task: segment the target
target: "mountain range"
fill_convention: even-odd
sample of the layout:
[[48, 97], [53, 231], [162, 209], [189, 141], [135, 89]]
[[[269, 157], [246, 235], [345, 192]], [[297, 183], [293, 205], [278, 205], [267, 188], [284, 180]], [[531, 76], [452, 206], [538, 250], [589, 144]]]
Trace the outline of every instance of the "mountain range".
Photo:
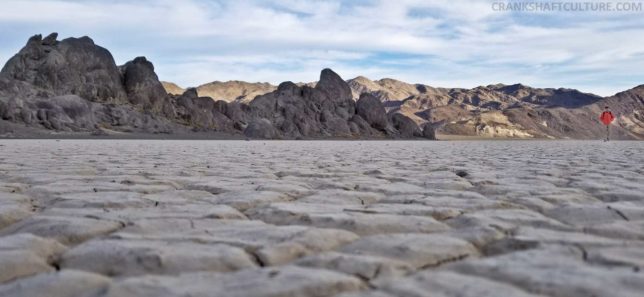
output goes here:
[[[609, 106], [617, 116], [612, 137], [623, 139], [644, 139], [644, 85], [605, 98], [600, 96], [572, 89], [560, 88], [535, 88], [519, 84], [508, 85], [496, 84], [469, 89], [461, 88], [437, 88], [423, 84], [413, 84], [389, 78], [370, 80], [362, 75], [346, 81], [350, 87], [354, 100], [358, 100], [361, 94], [366, 93], [378, 98], [383, 104], [387, 113], [400, 113], [410, 118], [419, 125], [430, 124], [439, 134], [448, 135], [483, 137], [520, 138], [545, 138], [558, 139], [563, 138], [584, 139], [601, 138], [606, 131], [597, 118], [605, 106]], [[266, 83], [242, 83], [238, 81], [216, 82], [196, 87], [200, 93], [203, 86], [208, 86], [216, 90], [211, 97], [231, 102], [236, 101], [247, 103], [253, 100], [245, 94], [259, 94], [265, 89], [267, 93], [276, 87]], [[172, 83], [163, 83], [167, 91], [172, 94]], [[308, 83], [314, 86], [316, 82]]]
[[432, 138], [437, 135], [508, 138], [571, 138], [586, 139], [601, 138], [606, 130], [597, 118], [604, 106], [610, 106], [617, 117], [612, 127], [613, 139], [644, 139], [644, 85], [607, 97], [602, 97], [572, 89], [534, 88], [520, 84], [508, 85], [498, 84], [471, 88], [437, 88], [423, 84], [412, 84], [392, 79], [371, 80], [361, 76], [346, 81], [330, 69], [322, 69], [319, 81], [308, 83], [284, 82], [277, 86], [266, 83], [252, 83], [240, 81], [216, 81], [193, 88], [184, 89], [171, 82], [161, 82], [155, 73], [153, 64], [144, 57], [138, 57], [122, 65], [117, 65], [108, 50], [95, 44], [90, 37], [58, 39], [56, 32], [45, 37], [34, 35], [21, 50], [7, 62], [0, 72], [0, 137], [20, 137], [62, 135], [87, 136], [161, 134], [169, 136], [218, 133], [221, 137], [237, 137], [283, 139], [355, 138]]

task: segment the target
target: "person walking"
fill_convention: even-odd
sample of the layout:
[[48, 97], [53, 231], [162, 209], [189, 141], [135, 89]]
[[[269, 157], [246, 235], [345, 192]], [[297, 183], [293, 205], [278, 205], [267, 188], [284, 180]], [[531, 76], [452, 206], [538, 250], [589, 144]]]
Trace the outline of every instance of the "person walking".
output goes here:
[[608, 106], [605, 106], [604, 112], [600, 115], [600, 119], [602, 122], [606, 127], [606, 137], [605, 141], [609, 141], [610, 139], [610, 125], [615, 118], [613, 114], [610, 110]]

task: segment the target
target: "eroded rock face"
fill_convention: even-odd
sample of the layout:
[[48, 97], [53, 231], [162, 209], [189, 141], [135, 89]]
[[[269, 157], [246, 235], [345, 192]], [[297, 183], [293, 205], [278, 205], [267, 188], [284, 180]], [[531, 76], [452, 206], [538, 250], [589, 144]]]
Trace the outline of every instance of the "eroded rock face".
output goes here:
[[[97, 45], [88, 37], [57, 40], [57, 34], [53, 33], [44, 39], [39, 35], [32, 37], [24, 48], [7, 63], [0, 73], [0, 119], [38, 129], [68, 133], [89, 132], [93, 135], [107, 135], [122, 132], [151, 133], [180, 133], [216, 131], [237, 134], [244, 133], [247, 137], [276, 139], [345, 137], [350, 138], [373, 137], [415, 137], [421, 135], [415, 123], [400, 116], [388, 120], [383, 105], [376, 98], [361, 100], [358, 112], [349, 86], [339, 75], [329, 69], [322, 70], [319, 81], [314, 85], [299, 85], [289, 82], [283, 83], [272, 92], [257, 97], [249, 103], [218, 101], [198, 95], [198, 90], [189, 89], [180, 95], [168, 95], [155, 73], [153, 64], [144, 57], [138, 57], [119, 67], [107, 50]], [[13, 130], [3, 129], [2, 134], [11, 134]]]
[[398, 113], [394, 113], [390, 116], [393, 127], [399, 132], [397, 136], [405, 138], [417, 137], [424, 136], [416, 123], [408, 117], [402, 114]]
[[270, 139], [277, 137], [278, 133], [269, 120], [262, 118], [252, 121], [244, 131], [244, 135], [251, 138]]
[[175, 99], [177, 116], [186, 124], [194, 128], [192, 129], [201, 130], [229, 131], [233, 130], [233, 122], [225, 115], [221, 112], [222, 108], [217, 108], [217, 102], [208, 97], [198, 97], [196, 89], [190, 88], [182, 95]]
[[89, 37], [73, 38], [57, 41], [57, 34], [53, 33], [44, 39], [39, 35], [33, 36], [22, 50], [8, 61], [0, 73], [0, 117], [4, 120], [36, 128], [64, 132], [99, 132], [105, 134], [103, 128], [125, 132], [164, 133], [188, 130], [175, 123], [174, 106], [160, 84], [151, 63], [141, 56], [118, 69], [109, 51], [97, 45]]
[[355, 104], [351, 97], [349, 87], [339, 76], [329, 69], [324, 69], [320, 77], [320, 81], [315, 88], [304, 86], [300, 87], [291, 82], [285, 82], [279, 85], [276, 91], [256, 98], [250, 102], [251, 112], [255, 117], [269, 119], [280, 135], [287, 138], [307, 137], [342, 136], [351, 136], [348, 120], [355, 114]]
[[324, 69], [321, 73], [319, 81], [314, 88], [306, 85], [299, 86], [291, 82], [286, 82], [279, 85], [276, 91], [256, 98], [250, 103], [251, 113], [254, 117], [264, 118], [269, 120], [275, 128], [279, 137], [289, 138], [306, 137], [338, 137], [385, 136], [385, 129], [390, 134], [397, 133], [387, 118], [383, 105], [379, 100], [371, 97], [357, 103], [353, 101], [351, 91], [347, 83], [343, 81], [341, 77], [329, 69]]
[[436, 138], [435, 131], [431, 124], [430, 123], [426, 123], [426, 124], [422, 126], [422, 135], [423, 137], [431, 140], [435, 140]]
[[364, 92], [356, 103], [356, 113], [370, 125], [375, 129], [383, 131], [387, 129], [388, 121], [385, 109], [383, 105], [380, 100], [372, 95]]
[[68, 38], [61, 41], [56, 41], [57, 33], [53, 33], [44, 39], [39, 34], [30, 38], [25, 47], [17, 54], [8, 61], [1, 71], [1, 75], [8, 78], [29, 83], [36, 87], [44, 89], [56, 95], [74, 94], [94, 102], [127, 103], [127, 95], [121, 83], [121, 76], [112, 56], [108, 50], [94, 44], [93, 40], [88, 37], [74, 38]]
[[148, 61], [145, 57], [138, 57], [133, 60], [120, 67], [123, 80], [124, 87], [130, 102], [135, 105], [140, 106], [147, 110], [151, 110], [154, 113], [162, 113], [168, 116], [173, 116], [174, 112], [170, 103], [169, 98], [166, 92], [154, 71], [154, 67], [152, 63]]
[[330, 69], [327, 68], [322, 70], [319, 81], [314, 88], [325, 93], [326, 93], [327, 97], [334, 101], [341, 102], [352, 98], [352, 93], [350, 88], [348, 84], [337, 74]]

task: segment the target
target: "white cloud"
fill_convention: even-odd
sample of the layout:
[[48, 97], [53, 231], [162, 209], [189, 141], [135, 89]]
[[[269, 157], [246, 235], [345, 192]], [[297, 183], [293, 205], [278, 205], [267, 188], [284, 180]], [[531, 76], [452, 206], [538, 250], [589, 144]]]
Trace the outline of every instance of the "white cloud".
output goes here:
[[[277, 83], [284, 80], [301, 81], [315, 81], [322, 67], [331, 67], [347, 79], [361, 74], [375, 79], [384, 76], [437, 85], [471, 87], [481, 84], [518, 82], [543, 87], [572, 87], [608, 95], [626, 87], [644, 83], [644, 36], [644, 13], [545, 13], [521, 14], [493, 11], [489, 0], [466, 1], [462, 0], [364, 0], [360, 1], [252, 0], [227, 1], [185, 0], [138, 1], [4, 0], [0, 12], [0, 33], [7, 38], [18, 38], [24, 43], [29, 35], [57, 30], [62, 37], [88, 35], [111, 51], [120, 64], [138, 55], [145, 55], [153, 61], [161, 79], [177, 81], [183, 85], [195, 85], [209, 81], [234, 79]], [[14, 49], [0, 44], [1, 60], [9, 57], [4, 54]]]

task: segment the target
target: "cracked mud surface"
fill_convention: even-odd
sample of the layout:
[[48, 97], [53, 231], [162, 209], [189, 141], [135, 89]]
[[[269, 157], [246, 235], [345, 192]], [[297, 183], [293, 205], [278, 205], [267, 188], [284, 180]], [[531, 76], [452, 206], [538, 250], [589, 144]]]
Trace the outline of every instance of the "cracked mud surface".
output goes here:
[[421, 142], [413, 141], [233, 141], [1, 140], [0, 145], [0, 296], [361, 296], [640, 296], [644, 290], [644, 151], [644, 142], [542, 141]]

